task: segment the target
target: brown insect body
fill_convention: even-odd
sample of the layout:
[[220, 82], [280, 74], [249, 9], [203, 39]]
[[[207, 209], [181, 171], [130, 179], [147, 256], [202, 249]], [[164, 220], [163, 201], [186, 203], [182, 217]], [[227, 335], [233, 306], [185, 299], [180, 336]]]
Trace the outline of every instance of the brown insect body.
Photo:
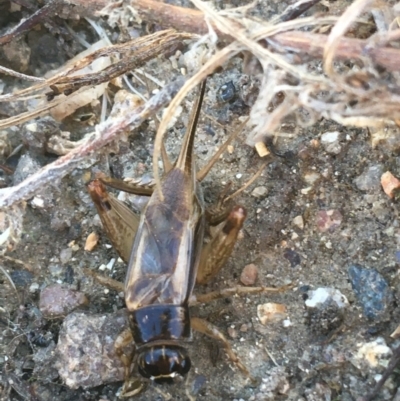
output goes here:
[[137, 347], [137, 360], [139, 371], [143, 376], [161, 380], [170, 378], [178, 374], [182, 375], [188, 372], [191, 364], [185, 348], [180, 345], [182, 341], [191, 337], [190, 319], [188, 301], [194, 287], [203, 241], [205, 225], [205, 209], [201, 188], [196, 179], [196, 171], [193, 156], [193, 145], [195, 132], [205, 88], [204, 82], [184, 140], [181, 152], [173, 168], [166, 174], [161, 183], [162, 195], [155, 189], [142, 215], [131, 252], [125, 284], [125, 299], [134, 340]]

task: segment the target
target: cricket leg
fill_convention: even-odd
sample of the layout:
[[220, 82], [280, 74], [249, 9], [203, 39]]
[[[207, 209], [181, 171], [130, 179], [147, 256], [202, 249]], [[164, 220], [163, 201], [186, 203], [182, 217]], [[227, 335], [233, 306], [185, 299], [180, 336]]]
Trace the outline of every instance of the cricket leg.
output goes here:
[[119, 293], [125, 291], [125, 287], [124, 283], [121, 282], [106, 276], [104, 276], [100, 274], [93, 270], [87, 268], [83, 268], [82, 270], [85, 275], [88, 276], [93, 277], [95, 281], [96, 281], [101, 285], [106, 287]]
[[250, 379], [254, 380], [251, 376], [248, 370], [244, 364], [240, 360], [233, 350], [229, 342], [226, 338], [215, 326], [208, 322], [200, 318], [192, 317], [191, 320], [191, 327], [195, 330], [212, 338], [221, 342], [226, 353], [228, 357], [241, 371], [245, 376], [250, 378]]
[[118, 179], [109, 177], [104, 175], [100, 175], [97, 179], [103, 183], [103, 184], [115, 189], [126, 192], [132, 194], [146, 196], [150, 196], [153, 192], [153, 184], [149, 185], [145, 185], [135, 182], [131, 182]]
[[219, 149], [203, 168], [197, 173], [197, 181], [201, 182], [207, 175], [208, 173], [217, 161], [221, 155], [227, 148], [228, 146], [238, 135], [241, 132], [248, 120], [247, 118], [239, 127], [238, 129], [233, 132]]
[[[132, 182], [109, 177], [102, 174], [96, 177], [104, 184], [115, 189], [123, 191], [132, 194], [146, 196], [151, 196], [154, 190], [154, 183], [148, 184], [141, 184], [140, 181]], [[163, 142], [161, 151], [162, 159], [165, 173], [169, 172], [173, 166], [168, 157], [165, 147]]]
[[249, 295], [265, 293], [279, 293], [284, 292], [293, 287], [293, 283], [285, 286], [275, 288], [273, 287], [267, 287], [261, 286], [255, 287], [237, 286], [223, 289], [203, 294], [196, 295], [192, 295], [189, 300], [190, 307], [197, 304], [210, 302], [218, 299], [231, 297], [237, 295], [241, 296], [245, 295]]
[[115, 198], [112, 194], [108, 193], [103, 183], [98, 179], [94, 179], [88, 186], [88, 190], [97, 209], [107, 235], [112, 244], [122, 259], [126, 262], [129, 260], [131, 248], [139, 225], [139, 219], [134, 212], [129, 209], [124, 203]]
[[130, 329], [126, 329], [116, 338], [114, 345], [115, 352], [121, 361], [124, 367], [124, 384], [121, 396], [124, 398], [130, 397], [139, 394], [143, 390], [144, 386], [143, 382], [137, 378], [131, 376], [131, 370], [132, 364], [134, 357], [134, 344], [132, 334]]
[[211, 280], [220, 270], [231, 254], [237, 239], [239, 232], [243, 225], [246, 216], [246, 212], [244, 208], [240, 206], [234, 206], [226, 219], [224, 224], [219, 227], [211, 240], [203, 248], [201, 253], [198, 271], [196, 279], [196, 284], [205, 284]]

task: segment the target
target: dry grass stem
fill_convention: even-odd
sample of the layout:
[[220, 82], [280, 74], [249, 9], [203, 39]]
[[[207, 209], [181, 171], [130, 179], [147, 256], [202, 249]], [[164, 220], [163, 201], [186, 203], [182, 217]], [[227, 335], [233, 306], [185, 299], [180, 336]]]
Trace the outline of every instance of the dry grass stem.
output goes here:
[[8, 208], [15, 203], [24, 201], [32, 197], [37, 191], [63, 177], [70, 172], [86, 157], [98, 151], [103, 147], [123, 134], [125, 130], [134, 128], [140, 126], [143, 121], [166, 105], [177, 92], [183, 84], [185, 78], [181, 77], [165, 87], [142, 106], [138, 107], [135, 110], [131, 102], [124, 102], [114, 105], [114, 109], [118, 109], [118, 117], [113, 112], [106, 121], [96, 126], [96, 131], [88, 135], [88, 138], [80, 145], [66, 155], [59, 158], [54, 162], [47, 165], [36, 173], [30, 176], [18, 185], [0, 190], [0, 209]]

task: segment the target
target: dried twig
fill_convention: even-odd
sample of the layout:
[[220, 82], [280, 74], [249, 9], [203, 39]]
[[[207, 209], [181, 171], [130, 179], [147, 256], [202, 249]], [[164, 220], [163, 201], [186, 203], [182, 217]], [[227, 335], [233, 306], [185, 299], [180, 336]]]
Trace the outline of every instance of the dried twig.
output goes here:
[[3, 45], [7, 43], [33, 28], [37, 24], [47, 19], [51, 16], [56, 14], [65, 3], [65, 0], [52, 0], [32, 15], [27, 19], [23, 21], [9, 32], [6, 34], [0, 37], [0, 45]]
[[97, 126], [95, 131], [87, 141], [66, 155], [47, 165], [37, 172], [16, 186], [0, 190], [0, 208], [6, 208], [17, 202], [29, 199], [39, 190], [55, 180], [62, 178], [73, 170], [83, 159], [119, 137], [127, 128], [132, 129], [139, 126], [142, 122], [170, 102], [184, 82], [184, 78], [182, 77], [167, 85], [157, 94], [142, 106], [136, 109], [132, 110], [131, 103], [118, 105], [122, 108], [119, 117], [112, 116], [103, 123]]
[[[4, 128], [19, 124], [46, 114], [52, 109], [69, 100], [71, 96], [79, 96], [85, 90], [84, 86], [101, 84], [107, 82], [131, 69], [141, 67], [149, 60], [172, 49], [183, 40], [191, 38], [192, 34], [181, 33], [171, 30], [166, 30], [138, 38], [123, 44], [108, 46], [94, 52], [74, 63], [66, 66], [61, 72], [50, 78], [28, 88], [13, 93], [1, 95], [0, 102], [23, 100], [33, 97], [43, 98], [43, 104], [35, 109], [8, 118], [0, 120], [0, 128]], [[93, 63], [97, 58], [120, 54], [124, 56], [122, 60], [96, 73], [78, 75], [74, 75], [78, 71]], [[68, 93], [70, 96], [56, 96], [61, 93]]]

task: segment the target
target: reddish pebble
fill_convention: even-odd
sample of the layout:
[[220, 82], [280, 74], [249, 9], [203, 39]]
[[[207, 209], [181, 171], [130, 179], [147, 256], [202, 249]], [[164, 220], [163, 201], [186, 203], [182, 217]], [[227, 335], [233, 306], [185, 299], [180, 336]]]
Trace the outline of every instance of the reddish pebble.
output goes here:
[[250, 264], [245, 266], [241, 274], [240, 279], [241, 283], [247, 286], [254, 285], [257, 279], [258, 275], [258, 269], [256, 265], [254, 264]]
[[342, 215], [338, 210], [330, 210], [326, 211], [322, 210], [317, 212], [316, 221], [317, 226], [320, 232], [328, 232], [326, 231], [332, 232], [338, 227], [339, 227], [342, 221], [343, 216]]
[[381, 184], [385, 193], [391, 198], [393, 198], [395, 193], [395, 190], [399, 190], [400, 188], [400, 181], [394, 176], [393, 176], [391, 172], [387, 171], [381, 177]]
[[76, 291], [63, 288], [58, 284], [54, 284], [47, 287], [42, 291], [40, 295], [39, 308], [45, 318], [52, 318], [65, 316], [80, 306], [88, 304], [88, 299], [83, 293]]

